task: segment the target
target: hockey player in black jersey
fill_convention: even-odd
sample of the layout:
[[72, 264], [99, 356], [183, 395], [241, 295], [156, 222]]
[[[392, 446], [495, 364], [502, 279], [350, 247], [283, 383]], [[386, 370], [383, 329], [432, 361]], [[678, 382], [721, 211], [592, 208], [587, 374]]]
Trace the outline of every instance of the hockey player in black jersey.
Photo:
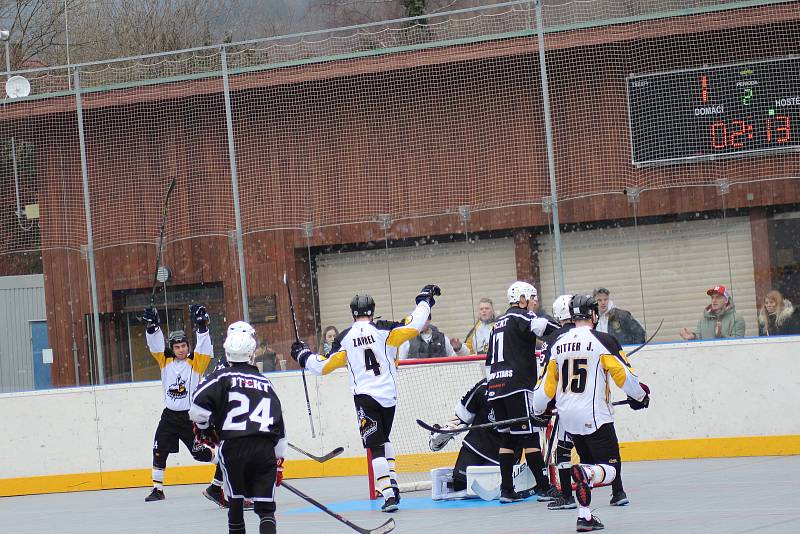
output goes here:
[[[223, 474], [221, 468], [217, 460], [215, 472], [212, 480], [210, 484], [202, 493], [205, 497], [215, 503], [222, 508], [228, 508], [228, 503], [223, 490]], [[243, 332], [251, 336], [256, 340], [256, 334], [255, 330], [249, 323], [242, 321], [237, 321], [230, 324], [227, 331], [227, 337], [236, 332]], [[223, 354], [213, 371], [218, 371], [228, 368], [230, 364], [227, 360], [226, 356]], [[252, 501], [245, 500], [244, 509], [251, 509], [253, 505]]]
[[214, 441], [220, 440], [218, 448], [219, 465], [223, 469], [225, 490], [229, 498], [228, 523], [229, 534], [244, 534], [245, 530], [243, 511], [243, 499], [248, 498], [254, 500], [254, 510], [260, 519], [259, 534], [276, 534], [274, 491], [282, 480], [282, 465], [286, 450], [285, 431], [280, 401], [270, 381], [260, 373], [252, 361], [257, 344], [253, 336], [246, 332], [233, 332], [225, 339], [224, 348], [230, 367], [217, 370], [198, 388], [192, 402], [190, 415], [203, 439]]
[[213, 458], [213, 450], [195, 441], [192, 431], [192, 427], [189, 417], [191, 398], [212, 358], [213, 348], [208, 327], [209, 319], [205, 306], [194, 304], [190, 308], [190, 313], [196, 326], [196, 344], [192, 351], [186, 332], [179, 330], [169, 333], [167, 347], [160, 326], [160, 317], [156, 308], [150, 308], [143, 311], [142, 319], [146, 327], [146, 340], [152, 356], [160, 367], [165, 406], [155, 433], [153, 447], [152, 492], [145, 498], [146, 502], [164, 500], [163, 484], [165, 471], [169, 454], [178, 452], [178, 443], [182, 441], [197, 461], [210, 462]]
[[[538, 378], [537, 360], [535, 352], [537, 339], [545, 336], [556, 330], [560, 326], [531, 311], [535, 305], [536, 289], [530, 284], [518, 281], [512, 284], [508, 290], [509, 309], [497, 319], [490, 337], [486, 361], [488, 374], [487, 397], [498, 421], [526, 417], [533, 418], [531, 397]], [[535, 494], [542, 500], [551, 500], [559, 495], [544, 473], [545, 465], [539, 442], [538, 432], [530, 420], [497, 429], [502, 435], [499, 456], [501, 479], [501, 503], [515, 502], [524, 499], [513, 487], [513, 471], [515, 460], [515, 452], [522, 450], [536, 481]]]
[[593, 297], [577, 295], [570, 301], [570, 312], [576, 326], [562, 334], [550, 348], [552, 357], [548, 362], [544, 377], [534, 393], [534, 409], [537, 414], [545, 412], [554, 398], [561, 425], [570, 436], [581, 459], [581, 464], [570, 467], [572, 478], [575, 482], [579, 513], [576, 528], [579, 533], [603, 529], [603, 524], [590, 512], [591, 488], [597, 485], [613, 482], [620, 467], [620, 451], [614, 425], [614, 414], [609, 395], [610, 386], [612, 382], [627, 394], [629, 406], [636, 410], [649, 407], [649, 388], [638, 380], [618, 342], [613, 336], [593, 329], [597, 319], [597, 304]]

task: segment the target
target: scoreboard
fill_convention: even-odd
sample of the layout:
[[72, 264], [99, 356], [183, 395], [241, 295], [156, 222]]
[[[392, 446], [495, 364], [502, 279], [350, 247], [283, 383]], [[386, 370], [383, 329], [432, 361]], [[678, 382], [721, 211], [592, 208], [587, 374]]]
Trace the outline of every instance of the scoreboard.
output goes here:
[[800, 57], [790, 57], [753, 62], [647, 74], [634, 74], [626, 77], [633, 164], [641, 165], [743, 155], [796, 149], [800, 148]]

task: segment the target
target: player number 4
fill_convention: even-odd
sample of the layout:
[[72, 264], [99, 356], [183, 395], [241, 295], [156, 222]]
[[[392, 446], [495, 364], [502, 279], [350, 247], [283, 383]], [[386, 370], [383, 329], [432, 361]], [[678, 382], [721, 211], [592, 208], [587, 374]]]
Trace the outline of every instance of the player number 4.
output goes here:
[[381, 370], [380, 365], [375, 356], [374, 352], [370, 349], [364, 349], [365, 369], [369, 371], [373, 371], [375, 376], [381, 375]]
[[[253, 422], [259, 424], [259, 430], [263, 432], [269, 431], [274, 422], [274, 418], [270, 416], [271, 399], [264, 397], [250, 414], [250, 401], [248, 397], [240, 393], [234, 392], [229, 392], [228, 403], [237, 403], [238, 405], [230, 410], [222, 426], [222, 430], [226, 430], [241, 431], [246, 430], [248, 420]], [[239, 421], [233, 421], [238, 417], [249, 412], [249, 416]]]

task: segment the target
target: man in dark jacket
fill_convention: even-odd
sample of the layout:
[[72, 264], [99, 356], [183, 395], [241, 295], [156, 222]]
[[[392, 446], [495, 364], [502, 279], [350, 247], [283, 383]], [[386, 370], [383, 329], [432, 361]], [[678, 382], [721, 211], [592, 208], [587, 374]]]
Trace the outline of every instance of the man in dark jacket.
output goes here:
[[458, 355], [468, 355], [468, 350], [466, 345], [459, 342], [457, 346], [453, 345], [448, 337], [430, 322], [431, 318], [429, 317], [423, 329], [418, 336], [401, 345], [398, 351], [399, 355], [399, 359], [414, 359], [448, 357]]
[[596, 330], [608, 333], [615, 337], [621, 345], [642, 344], [645, 339], [645, 332], [643, 328], [632, 316], [630, 312], [616, 307], [610, 297], [610, 291], [605, 288], [599, 288], [594, 290], [593, 295], [598, 304], [599, 312], [599, 319]]

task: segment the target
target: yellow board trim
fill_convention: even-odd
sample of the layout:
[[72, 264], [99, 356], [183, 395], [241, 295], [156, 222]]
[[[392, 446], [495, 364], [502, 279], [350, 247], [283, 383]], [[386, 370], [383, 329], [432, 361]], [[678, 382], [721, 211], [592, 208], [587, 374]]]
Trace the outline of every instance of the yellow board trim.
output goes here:
[[[622, 460], [627, 462], [636, 461], [679, 459], [800, 455], [800, 435], [784, 435], [780, 436], [756, 436], [627, 442], [620, 444]], [[151, 469], [136, 469], [95, 473], [71, 474], [0, 479], [0, 497], [21, 495], [114, 489], [151, 486]], [[336, 458], [323, 464], [310, 460], [288, 460], [285, 465], [287, 479], [302, 478], [367, 475], [366, 457], [356, 457]], [[400, 455], [397, 462], [398, 472], [424, 472], [436, 467], [451, 465], [455, 462], [457, 452], [437, 453], [430, 452], [422, 454]], [[214, 467], [210, 465], [168, 467], [165, 473], [165, 485], [209, 483], [213, 475]]]

